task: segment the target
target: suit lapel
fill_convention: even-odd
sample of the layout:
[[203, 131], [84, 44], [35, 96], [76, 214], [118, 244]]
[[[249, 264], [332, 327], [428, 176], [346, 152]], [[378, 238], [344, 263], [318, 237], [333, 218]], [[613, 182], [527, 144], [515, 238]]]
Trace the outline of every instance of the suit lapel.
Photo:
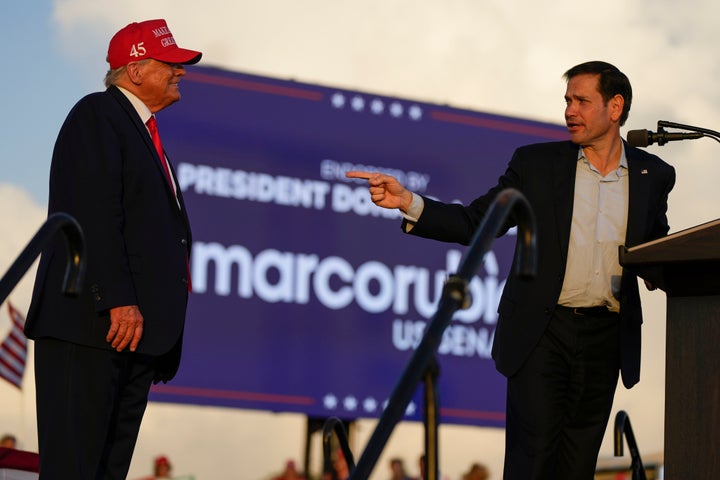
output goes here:
[[649, 197], [649, 185], [652, 173], [647, 169], [647, 165], [637, 156], [632, 148], [628, 148], [625, 144], [626, 157], [628, 162], [629, 187], [627, 231], [625, 244], [629, 247], [643, 242], [647, 219], [645, 214], [649, 209], [647, 204]]
[[[163, 167], [160, 162], [165, 160], [160, 158], [145, 125], [130, 101], [116, 86], [110, 86], [107, 91], [115, 98], [131, 120], [137, 131], [139, 136], [145, 144], [149, 153], [155, 160], [155, 164], [165, 189], [173, 204], [177, 205], [175, 194], [169, 184]], [[174, 179], [176, 177], [174, 171], [173, 172]]]
[[564, 257], [563, 260], [566, 260], [569, 245], [569, 241], [574, 201], [573, 202], [577, 162], [578, 146], [570, 142], [559, 144], [563, 150], [558, 154], [558, 160], [552, 162], [553, 168], [553, 178], [554, 206], [556, 214], [556, 231]]

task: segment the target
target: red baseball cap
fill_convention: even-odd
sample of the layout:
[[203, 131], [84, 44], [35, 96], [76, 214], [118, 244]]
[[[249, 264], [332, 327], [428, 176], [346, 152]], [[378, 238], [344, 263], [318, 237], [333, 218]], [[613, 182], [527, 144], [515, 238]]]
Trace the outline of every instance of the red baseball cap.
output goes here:
[[168, 63], [183, 64], [195, 64], [203, 57], [201, 52], [178, 47], [172, 34], [168, 28], [165, 19], [156, 19], [139, 22], [131, 23], [116, 33], [110, 41], [107, 58], [111, 69], [116, 69], [134, 61], [150, 58]]

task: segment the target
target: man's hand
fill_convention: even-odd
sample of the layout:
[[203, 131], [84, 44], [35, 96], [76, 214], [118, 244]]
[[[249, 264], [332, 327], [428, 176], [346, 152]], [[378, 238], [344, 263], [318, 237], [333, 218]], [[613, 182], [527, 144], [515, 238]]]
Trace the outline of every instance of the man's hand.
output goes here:
[[354, 171], [350, 171], [345, 173], [347, 178], [358, 178], [368, 180], [369, 190], [373, 203], [383, 208], [392, 209], [398, 208], [405, 213], [410, 207], [412, 200], [412, 193], [401, 184], [394, 177], [374, 172]]
[[107, 342], [111, 343], [112, 347], [119, 352], [123, 351], [129, 344], [129, 350], [134, 352], [136, 349], [142, 336], [144, 319], [137, 305], [131, 305], [129, 306], [114, 307], [110, 309], [110, 327], [106, 339]]

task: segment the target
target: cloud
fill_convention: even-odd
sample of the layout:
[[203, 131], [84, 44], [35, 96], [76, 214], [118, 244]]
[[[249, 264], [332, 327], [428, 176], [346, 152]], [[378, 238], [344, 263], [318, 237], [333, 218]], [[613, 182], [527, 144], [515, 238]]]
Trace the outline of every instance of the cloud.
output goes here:
[[[553, 122], [562, 122], [563, 72], [576, 63], [592, 59], [606, 59], [627, 72], [634, 84], [639, 99], [633, 117], [641, 123], [660, 114], [702, 124], [717, 122], [718, 92], [715, 84], [720, 63], [716, 53], [718, 30], [711, 20], [720, 12], [720, 5], [709, 0], [694, 1], [692, 8], [663, 8], [648, 0], [629, 3], [618, 0], [607, 0], [600, 8], [569, 0], [552, 2], [451, 0], [441, 5], [428, 1], [399, 0], [394, 2], [371, 0], [360, 3], [344, 0], [243, 2], [205, 1], [200, 9], [195, 2], [147, 2], [132, 0], [118, 4], [110, 1], [70, 0], [57, 2], [55, 19], [71, 52], [94, 44], [96, 52], [105, 48], [110, 34], [130, 21], [164, 16], [180, 44], [203, 50], [205, 64], [276, 77], [356, 89]], [[95, 36], [95, 42], [77, 42], [78, 36], [90, 30]]]

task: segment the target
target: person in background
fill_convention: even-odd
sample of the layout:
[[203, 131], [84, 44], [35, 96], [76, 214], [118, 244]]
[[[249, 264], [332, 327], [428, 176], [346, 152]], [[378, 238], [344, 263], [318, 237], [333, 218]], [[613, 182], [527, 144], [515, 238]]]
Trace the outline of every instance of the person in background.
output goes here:
[[146, 480], [167, 479], [172, 478], [171, 471], [172, 473], [172, 465], [170, 462], [168, 457], [164, 455], [159, 455], [154, 458], [153, 463], [153, 475], [143, 477], [137, 480]]
[[280, 475], [275, 477], [274, 480], [305, 480], [305, 477], [298, 472], [296, 466], [295, 462], [292, 460], [287, 460], [285, 467], [283, 471]]
[[26, 335], [35, 341], [35, 369], [40, 469], [40, 480], [70, 480], [126, 479], [152, 382], [172, 380], [179, 365], [189, 284], [190, 226], [183, 199], [170, 163], [158, 136], [155, 115], [180, 99], [180, 85], [187, 64], [197, 63], [203, 54], [179, 47], [163, 18], [128, 24], [110, 39], [107, 56], [109, 68], [105, 78], [106, 91], [86, 95], [71, 110], [61, 128], [54, 147], [50, 173], [48, 215], [61, 211], [75, 218], [84, 232], [86, 273], [82, 292], [74, 298], [61, 294], [67, 252], [62, 238], [52, 242], [42, 253], [25, 328]]
[[403, 460], [399, 458], [392, 458], [389, 463], [391, 472], [390, 480], [411, 480], [411, 478], [407, 475], [404, 464]]
[[348, 465], [342, 450], [338, 448], [333, 453], [331, 459], [331, 470], [325, 470], [321, 475], [321, 480], [347, 480], [350, 474]]
[[463, 475], [462, 480], [489, 480], [489, 472], [486, 466], [480, 463], [473, 463], [470, 467], [468, 471]]
[[[565, 119], [570, 140], [518, 147], [496, 186], [467, 205], [444, 203], [410, 192], [393, 177], [373, 172], [348, 172], [346, 177], [367, 179], [372, 201], [378, 206], [400, 210], [404, 217], [402, 228], [407, 234], [468, 245], [498, 194], [507, 189], [517, 190], [526, 198], [535, 215], [538, 265], [536, 278], [528, 280], [509, 275], [500, 300], [492, 354], [497, 370], [507, 378], [505, 473], [505, 480], [593, 480], [597, 458], [610, 414], [620, 370], [627, 389], [639, 381], [642, 314], [637, 277], [620, 266], [617, 253], [621, 245], [631, 247], [666, 235], [669, 230], [667, 219], [668, 196], [675, 183], [675, 169], [656, 156], [626, 144], [619, 135], [631, 108], [632, 90], [627, 76], [608, 62], [592, 61], [574, 66], [566, 72]], [[511, 215], [499, 233], [503, 234], [517, 222]]]
[[162, 455], [158, 456], [154, 459], [154, 479], [172, 478], [171, 477], [172, 466], [167, 456]]
[[416, 480], [424, 480], [426, 472], [426, 456], [427, 455], [423, 454], [418, 458], [419, 475]]
[[17, 440], [15, 436], [11, 434], [7, 433], [9, 434], [4, 434], [0, 439], [0, 447], [15, 449], [17, 446]]

